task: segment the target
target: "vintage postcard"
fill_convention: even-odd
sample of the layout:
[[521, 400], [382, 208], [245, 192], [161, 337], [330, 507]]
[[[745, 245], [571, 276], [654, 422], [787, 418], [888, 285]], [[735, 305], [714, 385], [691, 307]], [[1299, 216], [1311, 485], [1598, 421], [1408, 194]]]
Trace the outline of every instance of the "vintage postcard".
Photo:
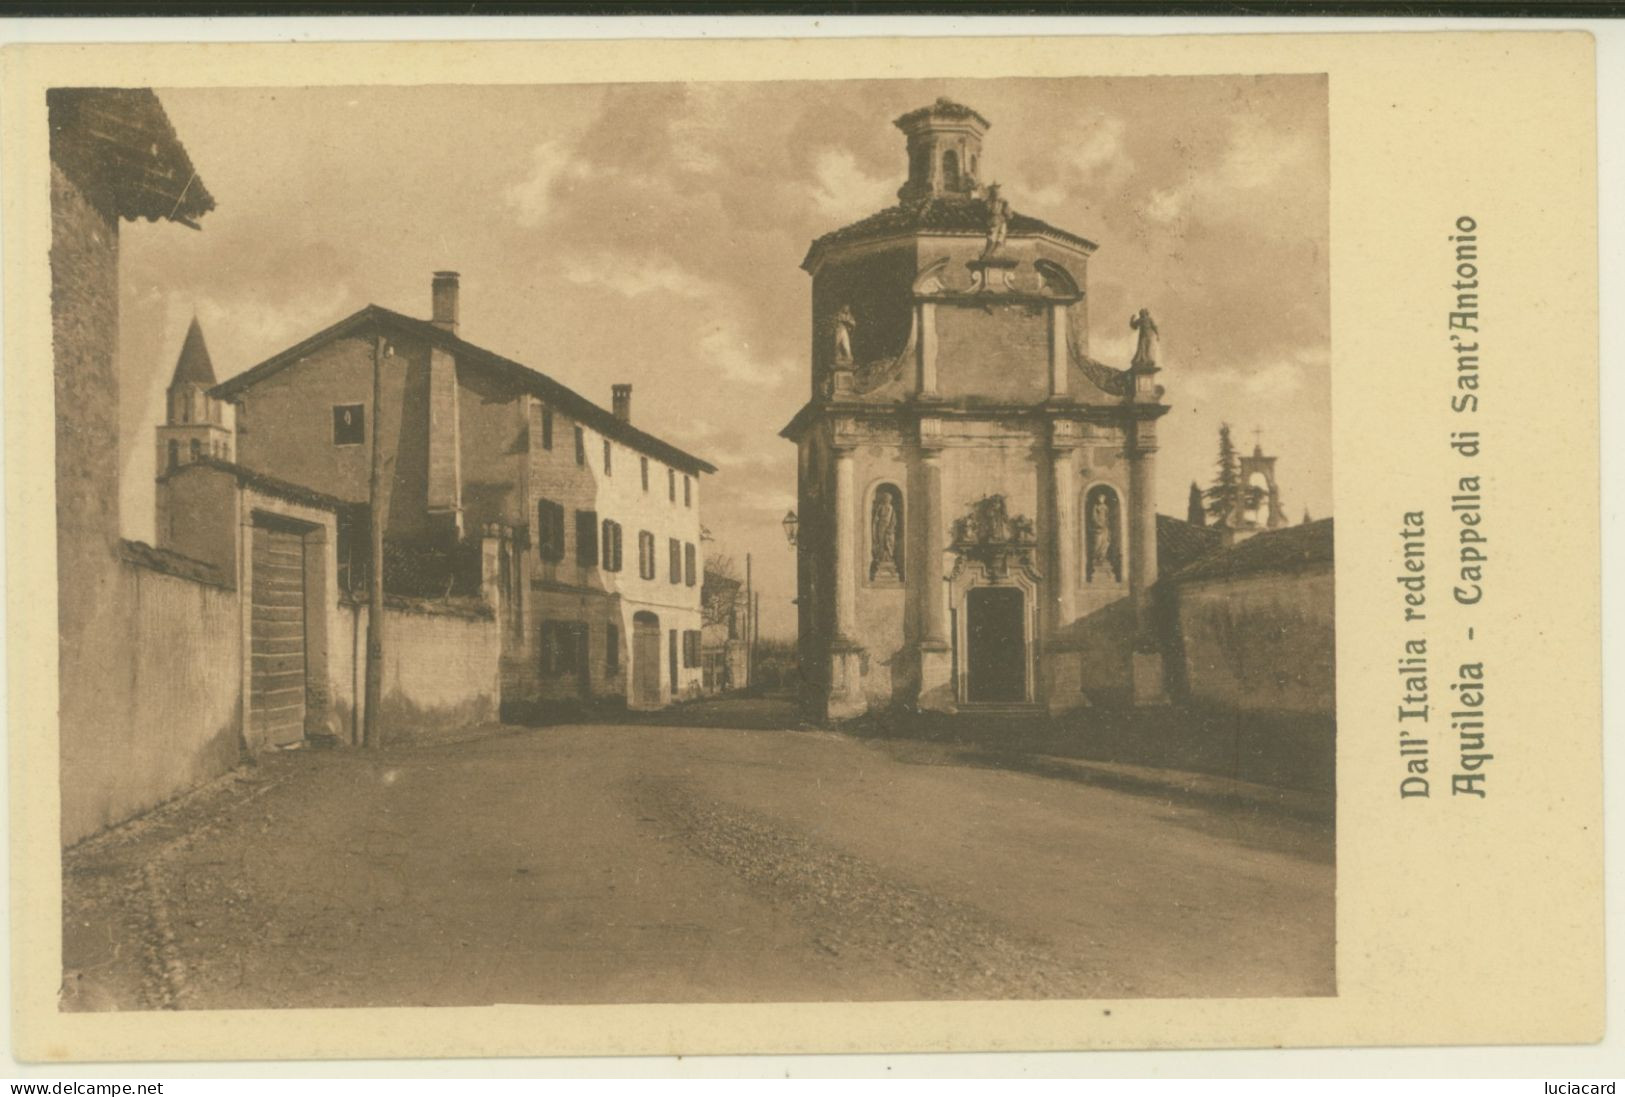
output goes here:
[[912, 40], [11, 47], [5, 63], [6, 421], [17, 1051], [34, 1060], [700, 1053], [1593, 1042], [1603, 1025], [1595, 79], [1591, 38], [1576, 32]]

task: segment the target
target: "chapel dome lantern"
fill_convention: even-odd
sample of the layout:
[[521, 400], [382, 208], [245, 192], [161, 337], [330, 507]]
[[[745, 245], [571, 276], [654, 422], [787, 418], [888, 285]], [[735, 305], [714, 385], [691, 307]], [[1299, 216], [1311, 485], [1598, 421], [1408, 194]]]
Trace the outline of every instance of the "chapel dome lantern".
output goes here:
[[978, 191], [982, 140], [991, 124], [974, 109], [946, 98], [938, 98], [934, 103], [901, 116], [893, 123], [907, 135], [909, 178], [898, 193], [899, 198], [907, 202], [954, 196], [972, 196]]

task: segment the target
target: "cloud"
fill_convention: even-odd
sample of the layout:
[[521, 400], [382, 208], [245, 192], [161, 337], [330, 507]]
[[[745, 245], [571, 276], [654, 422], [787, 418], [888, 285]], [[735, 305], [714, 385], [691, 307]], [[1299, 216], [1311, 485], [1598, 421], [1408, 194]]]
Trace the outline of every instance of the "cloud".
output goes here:
[[1258, 208], [1259, 193], [1301, 176], [1314, 150], [1306, 134], [1271, 129], [1260, 117], [1244, 114], [1234, 118], [1215, 162], [1199, 170], [1187, 163], [1184, 180], [1151, 191], [1142, 208], [1146, 217], [1160, 225], [1169, 225], [1189, 217], [1216, 217], [1234, 213], [1251, 214]]
[[519, 223], [526, 227], [534, 227], [544, 222], [554, 209], [553, 190], [555, 183], [563, 178], [581, 178], [587, 173], [574, 149], [557, 140], [548, 140], [537, 145], [532, 151], [530, 168], [524, 179], [508, 188], [504, 194], [504, 202], [516, 212]]
[[1193, 195], [1193, 186], [1188, 183], [1180, 186], [1160, 189], [1152, 192], [1144, 207], [1144, 211], [1147, 216], [1160, 224], [1168, 224], [1178, 220], [1183, 216]]
[[1086, 181], [1109, 170], [1128, 171], [1134, 167], [1125, 149], [1126, 121], [1118, 116], [1106, 116], [1089, 126], [1081, 136], [1063, 144], [1064, 152], [1063, 157]]
[[275, 299], [251, 288], [228, 296], [212, 295], [196, 299], [195, 310], [213, 354], [216, 367], [222, 377], [233, 375], [255, 363], [245, 359], [272, 353], [308, 336], [339, 317], [346, 302], [352, 300], [348, 283], [329, 284], [317, 282]]
[[820, 217], [838, 224], [844, 224], [894, 204], [897, 181], [892, 175], [871, 176], [862, 169], [853, 153], [844, 149], [828, 148], [819, 153], [814, 164], [814, 184], [811, 189], [813, 201]]
[[1256, 189], [1268, 186], [1284, 176], [1293, 177], [1312, 153], [1312, 146], [1307, 136], [1301, 133], [1270, 130], [1258, 116], [1243, 114], [1235, 119], [1217, 171], [1218, 181], [1227, 189]]
[[656, 292], [663, 292], [698, 300], [711, 300], [727, 291], [721, 286], [688, 270], [668, 257], [656, 255], [637, 256], [621, 253], [598, 253], [571, 256], [562, 263], [564, 278], [575, 285], [604, 287], [630, 298]]
[[1324, 374], [1327, 365], [1325, 353], [1318, 348], [1307, 348], [1253, 367], [1229, 366], [1192, 373], [1188, 378], [1174, 380], [1183, 393], [1199, 403], [1237, 397], [1256, 402], [1285, 402], [1304, 390], [1312, 374]]
[[752, 346], [733, 323], [723, 321], [715, 324], [700, 337], [699, 348], [702, 360], [720, 372], [725, 379], [749, 385], [770, 386], [795, 373], [795, 364], [785, 358], [773, 359]]

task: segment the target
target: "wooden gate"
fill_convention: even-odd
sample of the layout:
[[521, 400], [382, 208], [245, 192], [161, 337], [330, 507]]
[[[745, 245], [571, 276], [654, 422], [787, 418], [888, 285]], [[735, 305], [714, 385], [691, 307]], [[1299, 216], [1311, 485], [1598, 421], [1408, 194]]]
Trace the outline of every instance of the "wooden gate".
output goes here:
[[306, 710], [306, 654], [305, 539], [302, 531], [256, 519], [253, 527], [251, 637], [251, 725], [255, 741], [267, 745], [285, 745], [303, 740]]

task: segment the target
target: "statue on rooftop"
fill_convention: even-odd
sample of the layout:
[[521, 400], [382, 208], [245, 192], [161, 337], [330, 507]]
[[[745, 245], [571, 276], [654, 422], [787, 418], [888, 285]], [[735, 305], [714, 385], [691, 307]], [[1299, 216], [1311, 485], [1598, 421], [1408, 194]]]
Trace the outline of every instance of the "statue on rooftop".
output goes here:
[[1010, 208], [1008, 202], [1001, 196], [999, 183], [993, 183], [988, 186], [985, 201], [988, 211], [987, 242], [981, 257], [985, 259], [992, 257], [1004, 244], [1007, 236]]
[[835, 360], [837, 364], [849, 364], [853, 363], [852, 333], [857, 325], [855, 317], [848, 305], [843, 305], [834, 318]]
[[1129, 321], [1131, 328], [1138, 331], [1138, 339], [1136, 351], [1131, 361], [1131, 368], [1142, 371], [1153, 370], [1157, 368], [1159, 353], [1159, 334], [1158, 329], [1148, 310], [1143, 308]]

